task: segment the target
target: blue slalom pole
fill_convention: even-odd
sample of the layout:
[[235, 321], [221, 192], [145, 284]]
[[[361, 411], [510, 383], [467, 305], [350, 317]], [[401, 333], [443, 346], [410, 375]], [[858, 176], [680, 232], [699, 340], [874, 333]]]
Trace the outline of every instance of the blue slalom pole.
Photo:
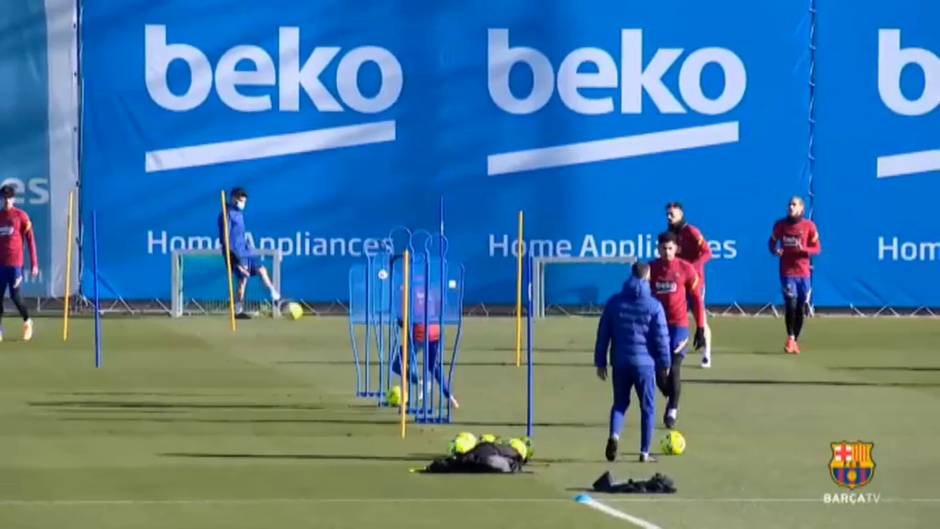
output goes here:
[[532, 339], [533, 331], [532, 327], [533, 309], [533, 290], [532, 280], [534, 264], [533, 258], [530, 252], [527, 257], [526, 277], [527, 295], [526, 317], [527, 337], [527, 421], [526, 437], [532, 438], [533, 422], [533, 343]]
[[94, 316], [95, 346], [95, 367], [100, 369], [102, 360], [101, 341], [101, 332], [100, 311], [99, 288], [98, 246], [97, 229], [97, 217], [96, 210], [92, 210], [92, 237], [93, 261], [92, 265], [93, 277]]
[[355, 395], [359, 397], [363, 396], [361, 387], [362, 381], [359, 350], [357, 336], [357, 328], [354, 317], [353, 302], [355, 298], [355, 266], [349, 271], [349, 286], [350, 314], [348, 320], [351, 345], [353, 354], [356, 378], [355, 387]]
[[[391, 389], [391, 381], [393, 374], [393, 364], [396, 357], [400, 363], [402, 361], [400, 350], [401, 343], [397, 329], [400, 306], [396, 306], [396, 301], [394, 284], [396, 256], [393, 249], [389, 253], [388, 278], [388, 289], [389, 311], [387, 331], [388, 331], [386, 344], [389, 352], [389, 371], [388, 375], [389, 379], [389, 389]], [[401, 390], [404, 391], [405, 380], [401, 376]]]
[[383, 296], [381, 300], [380, 324], [379, 328], [382, 335], [381, 346], [387, 362], [386, 367], [385, 389], [386, 393], [391, 392], [392, 368], [394, 356], [393, 344], [394, 314], [392, 306], [394, 298], [393, 293], [392, 256], [390, 252], [386, 257], [383, 253], [382, 265], [387, 271], [387, 276], [383, 290]]
[[[439, 263], [440, 267], [439, 288], [439, 305], [438, 309], [439, 329], [439, 335], [437, 361], [438, 365], [434, 366], [438, 371], [438, 382], [440, 395], [438, 402], [438, 411], [437, 416], [438, 422], [444, 422], [444, 402], [446, 398], [447, 414], [449, 419], [451, 402], [449, 397], [445, 395], [444, 386], [444, 361], [446, 349], [445, 326], [445, 300], [447, 293], [446, 287], [445, 240], [445, 229], [444, 225], [445, 213], [444, 195], [440, 196], [439, 221]], [[452, 388], [448, 384], [446, 393], [450, 394]]]
[[365, 344], [364, 348], [365, 360], [365, 386], [364, 397], [373, 397], [370, 378], [371, 374], [370, 358], [371, 354], [371, 307], [370, 284], [372, 272], [371, 260], [367, 257], [365, 271], [365, 292], [364, 296], [365, 318]]
[[432, 366], [429, 365], [430, 359], [430, 318], [429, 314], [430, 306], [430, 272], [431, 268], [430, 259], [430, 254], [427, 244], [423, 255], [425, 260], [424, 271], [424, 297], [421, 306], [423, 313], [422, 322], [424, 326], [424, 348], [422, 362], [422, 370], [423, 384], [422, 388], [423, 400], [421, 414], [423, 418], [423, 422], [429, 422], [433, 409], [431, 401], [432, 395], [431, 380], [428, 379], [433, 377]]
[[413, 247], [409, 244], [411, 256], [411, 261], [409, 269], [409, 281], [411, 286], [409, 298], [409, 305], [411, 308], [411, 315], [408, 328], [403, 327], [403, 335], [409, 342], [408, 360], [411, 367], [408, 371], [409, 395], [409, 413], [413, 414], [417, 417], [420, 411], [419, 396], [419, 386], [420, 376], [417, 371], [418, 367], [418, 358], [414, 336], [413, 327], [416, 320], [414, 313], [417, 288], [415, 286], [417, 255]]
[[[381, 312], [381, 302], [384, 292], [381, 279], [376, 282], [377, 286], [371, 289], [372, 297], [368, 311], [368, 313], [373, 320], [373, 332], [379, 365], [378, 372], [378, 406], [384, 406], [386, 395], [385, 366], [385, 359], [382, 342], [382, 328], [383, 318]], [[378, 260], [379, 256], [377, 255], [372, 258], [367, 258], [373, 263], [372, 270], [375, 277], [379, 277], [375, 269], [383, 270], [382, 263]]]
[[[449, 391], [452, 396], [454, 387], [453, 380], [462, 338], [462, 322], [463, 315], [462, 310], [464, 303], [465, 267], [462, 263], [458, 270], [459, 283], [458, 286], [456, 309], [456, 331], [455, 338], [448, 375], [447, 385]], [[451, 405], [448, 401], [447, 414], [445, 422], [451, 423]]]

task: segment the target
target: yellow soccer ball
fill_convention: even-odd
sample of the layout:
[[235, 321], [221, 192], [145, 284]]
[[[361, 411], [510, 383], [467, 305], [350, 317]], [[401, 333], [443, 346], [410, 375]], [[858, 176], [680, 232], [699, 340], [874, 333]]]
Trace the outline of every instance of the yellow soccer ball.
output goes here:
[[496, 435], [489, 433], [485, 433], [487, 434], [482, 434], [479, 439], [480, 442], [492, 443], [496, 443], [497, 439]]
[[526, 460], [531, 460], [534, 456], [534, 447], [530, 438], [524, 435], [521, 439], [525, 444], [527, 448]]
[[386, 396], [386, 401], [387, 405], [393, 407], [397, 407], [401, 406], [402, 400], [402, 390], [400, 386], [397, 385], [392, 388]]
[[476, 437], [474, 434], [467, 432], [461, 432], [449, 442], [448, 450], [452, 454], [458, 455], [465, 454], [474, 448], [478, 442]]
[[290, 302], [287, 306], [287, 310], [289, 318], [293, 320], [298, 320], [303, 316], [304, 312], [303, 307], [299, 304], [295, 302]]
[[525, 441], [521, 439], [517, 438], [512, 438], [509, 442], [510, 447], [514, 449], [521, 457], [524, 460], [528, 460], [530, 455], [529, 452], [529, 448]]
[[673, 455], [679, 455], [683, 454], [686, 448], [686, 441], [683, 435], [678, 431], [672, 430], [667, 432], [661, 442], [661, 448], [664, 454]]

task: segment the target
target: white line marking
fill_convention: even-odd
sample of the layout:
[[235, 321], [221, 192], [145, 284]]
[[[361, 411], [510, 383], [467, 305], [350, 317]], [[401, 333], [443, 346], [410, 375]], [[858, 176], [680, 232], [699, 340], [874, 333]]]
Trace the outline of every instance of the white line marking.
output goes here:
[[302, 132], [274, 135], [238, 140], [150, 151], [145, 153], [145, 164], [147, 173], [257, 159], [393, 141], [396, 139], [396, 122], [391, 120], [381, 122], [312, 130]]
[[133, 499], [41, 500], [0, 500], [0, 506], [83, 506], [128, 505], [146, 504], [167, 505], [259, 504], [274, 503], [309, 503], [313, 504], [326, 503], [558, 503], [570, 501], [560, 498], [393, 498], [384, 497], [380, 498], [230, 498], [208, 499], [151, 499], [137, 500]]
[[[306, 503], [312, 504], [335, 503], [479, 503], [487, 504], [502, 503], [508, 504], [523, 503], [566, 503], [572, 500], [565, 498], [487, 498], [483, 497], [457, 498], [400, 498], [381, 497], [377, 498], [229, 498], [177, 499], [74, 499], [40, 500], [8, 499], [0, 500], [0, 507], [106, 506], [115, 505], [192, 505]], [[635, 497], [604, 497], [607, 503], [816, 503], [823, 504], [822, 496], [815, 498], [671, 498], [656, 496], [639, 496]], [[940, 503], [940, 498], [881, 498], [881, 503]]]
[[395, 498], [383, 497], [381, 498], [241, 498], [199, 499], [147, 499], [141, 500], [129, 499], [45, 500], [0, 500], [0, 507], [61, 506], [102, 506], [125, 505], [206, 505], [229, 504], [262, 504], [295, 503], [299, 504], [350, 503], [354, 504], [363, 503], [468, 503], [472, 504], [479, 503], [489, 504], [498, 503], [514, 504], [519, 503], [566, 503], [571, 500], [559, 498]]
[[936, 171], [940, 171], [940, 149], [929, 150], [877, 157], [877, 178], [883, 178], [916, 174]]
[[739, 122], [735, 121], [705, 126], [692, 127], [555, 146], [488, 155], [486, 168], [489, 176], [619, 159], [705, 147], [737, 142], [739, 138]]
[[624, 512], [613, 508], [598, 501], [586, 494], [581, 494], [575, 498], [575, 501], [616, 518], [627, 521], [643, 529], [661, 529], [660, 527], [647, 521]]

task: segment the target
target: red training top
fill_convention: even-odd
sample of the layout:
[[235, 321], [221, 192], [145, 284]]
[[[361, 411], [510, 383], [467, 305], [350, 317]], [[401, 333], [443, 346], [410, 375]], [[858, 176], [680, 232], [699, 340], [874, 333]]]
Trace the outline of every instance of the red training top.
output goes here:
[[25, 211], [13, 207], [9, 209], [0, 209], [0, 266], [21, 268], [24, 264], [23, 237], [27, 239], [30, 255], [30, 261], [33, 267], [38, 267], [38, 261], [35, 240], [30, 220]]
[[769, 243], [770, 253], [777, 254], [778, 244], [782, 251], [780, 258], [780, 277], [810, 277], [812, 272], [810, 257], [817, 255], [821, 252], [821, 248], [818, 231], [815, 224], [809, 220], [801, 219], [795, 222], [787, 217], [776, 222]]
[[690, 263], [679, 258], [668, 261], [663, 258], [659, 258], [650, 263], [651, 271], [650, 281], [654, 296], [661, 302], [665, 310], [668, 326], [689, 327], [687, 296], [692, 298], [692, 309], [696, 323], [700, 327], [704, 325], [705, 308], [701, 293], [698, 274]]
[[703, 287], [705, 282], [704, 266], [713, 256], [708, 244], [701, 232], [698, 228], [685, 222], [679, 230], [677, 234], [679, 247], [678, 256], [693, 265], [700, 278], [700, 283], [699, 287]]

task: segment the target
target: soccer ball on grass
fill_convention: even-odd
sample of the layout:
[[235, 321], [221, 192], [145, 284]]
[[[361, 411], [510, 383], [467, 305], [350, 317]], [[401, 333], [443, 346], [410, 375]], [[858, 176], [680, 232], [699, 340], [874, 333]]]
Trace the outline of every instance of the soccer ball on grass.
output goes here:
[[401, 406], [402, 402], [402, 390], [400, 386], [394, 385], [386, 396], [386, 402], [388, 406], [393, 407], [397, 407]]
[[304, 312], [303, 307], [299, 304], [295, 302], [289, 302], [286, 307], [287, 311], [287, 316], [292, 320], [298, 320], [303, 316]]
[[661, 448], [663, 453], [669, 455], [681, 455], [686, 450], [686, 441], [683, 435], [679, 432], [675, 430], [668, 431], [661, 442]]
[[468, 432], [461, 432], [450, 441], [448, 447], [449, 453], [455, 455], [461, 455], [466, 453], [473, 449], [478, 443], [477, 437], [473, 434]]

